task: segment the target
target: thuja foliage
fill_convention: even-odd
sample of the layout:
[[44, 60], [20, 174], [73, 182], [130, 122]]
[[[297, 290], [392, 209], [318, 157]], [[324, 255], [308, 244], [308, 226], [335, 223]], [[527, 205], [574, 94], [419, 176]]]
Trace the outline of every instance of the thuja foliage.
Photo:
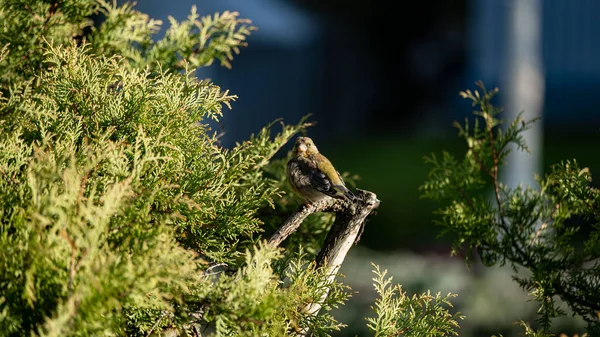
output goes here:
[[[182, 23], [172, 19], [164, 37], [155, 41], [161, 23], [135, 10], [131, 4], [118, 5], [100, 0], [43, 1], [0, 0], [0, 336], [148, 336], [152, 335], [291, 336], [310, 332], [319, 337], [343, 327], [328, 311], [347, 300], [351, 291], [338, 281], [328, 285], [326, 272], [311, 263], [333, 217], [326, 214], [315, 215], [282, 251], [262, 244], [263, 233], [273, 229], [297, 206], [284, 183], [284, 158], [273, 159], [290, 138], [310, 126], [302, 120], [296, 125], [283, 125], [275, 135], [273, 123], [232, 148], [224, 148], [208, 123], [219, 118], [237, 97], [208, 80], [196, 79], [195, 69], [211, 65], [215, 60], [228, 68], [254, 27], [234, 11], [199, 17], [194, 10]], [[402, 333], [407, 336], [420, 336], [431, 327], [450, 333], [453, 319], [426, 293], [414, 303], [424, 305], [433, 300], [434, 313], [402, 314], [403, 325], [418, 321], [417, 329]], [[387, 290], [375, 309], [379, 317], [371, 328], [381, 336], [393, 326], [406, 297], [395, 300]], [[314, 318], [303, 308], [321, 301], [322, 312]], [[322, 299], [323, 287], [328, 287], [329, 297]], [[92, 17], [102, 18], [94, 25]]]
[[458, 319], [465, 319], [460, 313], [451, 314], [447, 308], [453, 308], [450, 299], [457, 296], [451, 293], [444, 295], [440, 293], [432, 295], [429, 291], [423, 294], [410, 296], [405, 292], [399, 284], [392, 285], [392, 277], [386, 278], [387, 270], [381, 271], [377, 265], [373, 264], [375, 276], [373, 280], [378, 297], [375, 304], [376, 317], [367, 319], [369, 328], [376, 337], [391, 336], [418, 336], [425, 337], [448, 336], [459, 336], [455, 329], [458, 328]]
[[[513, 278], [539, 302], [539, 320], [543, 329], [549, 329], [553, 318], [566, 313], [556, 300], [561, 299], [570, 309], [572, 313], [586, 319], [590, 335], [597, 335], [600, 330], [600, 230], [600, 191], [591, 185], [591, 174], [588, 168], [580, 167], [576, 160], [566, 160], [553, 166], [545, 176], [536, 176], [538, 186], [520, 186], [511, 189], [500, 181], [499, 174], [512, 148], [529, 151], [521, 134], [536, 121], [517, 118], [505, 127], [498, 117], [500, 110], [491, 103], [497, 89], [489, 91], [479, 82], [480, 90], [461, 92], [462, 97], [471, 100], [476, 109], [474, 121], [456, 125], [467, 146], [466, 153], [459, 158], [445, 151], [440, 157], [434, 154], [425, 158], [432, 167], [427, 182], [421, 187], [425, 197], [448, 202], [439, 212], [439, 222], [447, 232], [455, 234], [454, 252], [464, 249], [468, 261], [477, 255], [485, 266], [510, 264], [514, 271]], [[485, 193], [491, 187], [493, 198]]]

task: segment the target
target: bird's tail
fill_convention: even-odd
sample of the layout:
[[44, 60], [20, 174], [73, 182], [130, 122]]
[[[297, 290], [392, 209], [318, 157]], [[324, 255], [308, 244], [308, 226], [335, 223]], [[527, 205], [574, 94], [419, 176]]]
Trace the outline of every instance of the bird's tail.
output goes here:
[[359, 198], [345, 186], [337, 186], [339, 191], [343, 197], [343, 198], [353, 202]]

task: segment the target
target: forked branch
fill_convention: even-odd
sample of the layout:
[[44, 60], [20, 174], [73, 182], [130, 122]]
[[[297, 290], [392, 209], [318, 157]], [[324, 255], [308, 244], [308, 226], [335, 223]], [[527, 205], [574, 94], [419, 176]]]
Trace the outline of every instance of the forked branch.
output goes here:
[[[317, 315], [321, 308], [322, 304], [327, 297], [329, 292], [327, 285], [333, 281], [352, 245], [356, 244], [360, 238], [367, 218], [379, 206], [380, 202], [374, 193], [358, 189], [356, 192], [357, 198], [353, 203], [336, 199], [329, 199], [310, 205], [302, 205], [295, 213], [291, 215], [270, 239], [269, 244], [277, 246], [299, 227], [306, 217], [315, 212], [332, 212], [336, 213], [336, 219], [329, 232], [320, 251], [315, 260], [317, 266], [324, 268], [327, 278], [321, 298], [318, 302], [309, 303], [304, 310], [312, 315]], [[309, 335], [309, 329], [301, 332], [302, 337]]]

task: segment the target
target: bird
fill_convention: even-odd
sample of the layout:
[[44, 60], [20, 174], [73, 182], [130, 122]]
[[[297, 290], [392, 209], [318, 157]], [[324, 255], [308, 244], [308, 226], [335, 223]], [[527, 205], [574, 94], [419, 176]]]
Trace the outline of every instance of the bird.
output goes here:
[[311, 138], [302, 136], [297, 138], [294, 147], [292, 157], [287, 164], [287, 175], [288, 181], [293, 191], [302, 198], [305, 203], [309, 205], [327, 198], [335, 198], [349, 201], [353, 201], [357, 198], [346, 186], [339, 172], [335, 169], [330, 160], [321, 154]]

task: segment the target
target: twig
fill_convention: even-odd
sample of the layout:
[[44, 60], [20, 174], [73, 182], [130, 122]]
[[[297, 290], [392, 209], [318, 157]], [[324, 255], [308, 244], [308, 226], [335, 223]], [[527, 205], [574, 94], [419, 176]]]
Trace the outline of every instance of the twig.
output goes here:
[[[501, 229], [505, 232], [505, 235], [510, 235], [510, 229], [504, 217], [502, 202], [500, 194], [499, 172], [499, 154], [503, 151], [505, 144], [498, 151], [496, 148], [492, 124], [491, 120], [493, 116], [489, 113], [486, 113], [484, 117], [486, 120], [486, 124], [490, 142], [490, 148], [492, 153], [493, 165], [491, 175], [493, 182], [494, 193], [498, 209], [498, 214], [500, 222], [499, 225]], [[522, 260], [524, 265], [529, 264], [529, 259], [513, 235], [511, 238], [512, 244]], [[489, 170], [487, 170], [489, 175]]]
[[70, 257], [69, 270], [68, 288], [69, 296], [72, 292], [73, 288], [73, 284], [75, 276], [77, 263], [76, 262], [76, 257], [77, 247], [73, 240], [69, 236], [66, 229], [62, 228], [60, 231], [60, 236], [64, 238], [69, 244], [71, 248], [71, 253]]
[[163, 311], [163, 313], [161, 315], [154, 324], [151, 328], [146, 335], [147, 337], [151, 335], [153, 331], [167, 314], [168, 313], [167, 311]]
[[217, 263], [212, 263], [207, 269], [203, 271], [204, 276], [215, 275], [220, 273], [224, 270], [220, 270], [214, 271], [213, 270], [218, 268], [219, 267], [223, 267], [227, 268], [229, 266], [225, 263], [221, 262]]
[[[505, 224], [501, 199], [499, 191], [498, 171], [499, 167], [499, 157], [495, 147], [494, 137], [492, 128], [492, 124], [489, 120], [486, 122], [490, 141], [490, 147], [492, 152], [493, 164], [493, 172], [492, 176], [496, 201], [498, 206], [498, 210], [501, 223]], [[491, 115], [487, 112], [486, 119], [492, 119]]]

